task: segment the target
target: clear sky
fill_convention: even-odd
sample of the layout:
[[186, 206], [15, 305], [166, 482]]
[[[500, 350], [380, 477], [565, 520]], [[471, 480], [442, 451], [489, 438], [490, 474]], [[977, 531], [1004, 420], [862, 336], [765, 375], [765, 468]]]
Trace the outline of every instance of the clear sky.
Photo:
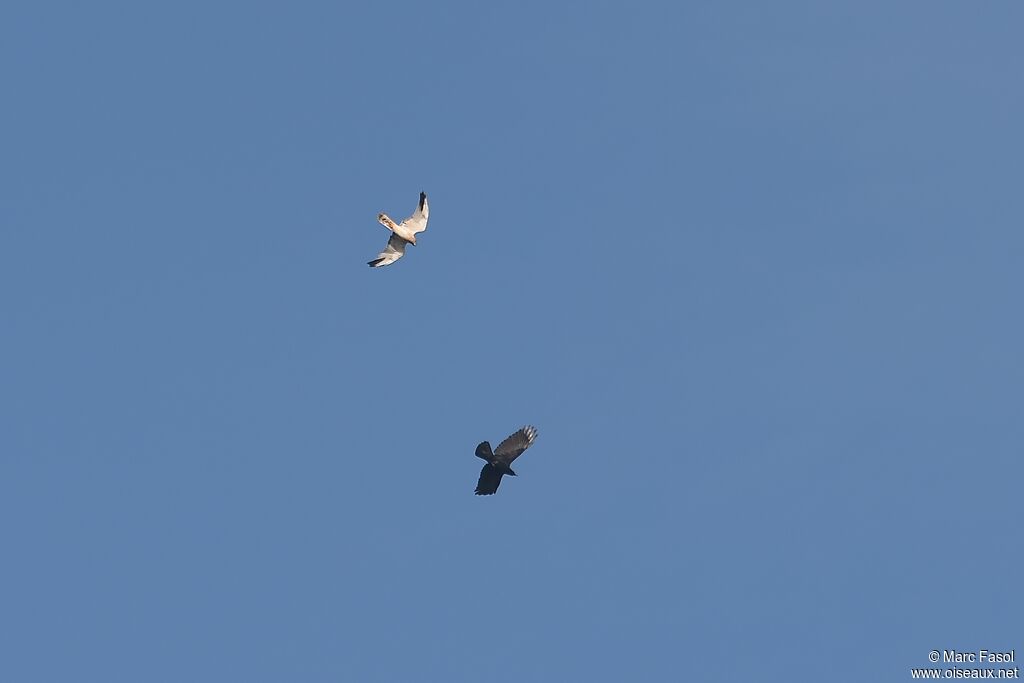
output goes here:
[[[1022, 512], [1024, 175], [1024, 9], [1019, 2], [525, 2], [511, 3], [316, 2], [6, 3], [0, 11], [0, 648], [0, 681], [829, 681], [906, 680], [932, 649], [1024, 649]], [[496, 442], [526, 423], [540, 435], [495, 496], [475, 497], [478, 441]], [[409, 215], [422, 189], [431, 197], [430, 228], [395, 266], [366, 267], [388, 239], [375, 214]]]

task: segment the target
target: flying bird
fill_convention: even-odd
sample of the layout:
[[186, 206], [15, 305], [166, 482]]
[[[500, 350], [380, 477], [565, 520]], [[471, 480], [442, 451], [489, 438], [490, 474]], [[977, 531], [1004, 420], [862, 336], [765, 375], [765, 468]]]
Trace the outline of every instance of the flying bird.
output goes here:
[[490, 495], [495, 493], [498, 488], [503, 475], [518, 476], [510, 467], [511, 463], [533, 443], [537, 435], [537, 430], [532, 426], [525, 426], [502, 441], [492, 453], [490, 443], [486, 441], [479, 444], [474, 455], [487, 461], [486, 465], [482, 468], [475, 492], [476, 495]]
[[368, 262], [369, 267], [380, 267], [392, 264], [404, 255], [406, 244], [410, 243], [416, 246], [416, 234], [426, 230], [429, 212], [426, 193], [421, 192], [417, 209], [414, 213], [399, 224], [395, 223], [390, 217], [383, 213], [378, 214], [378, 221], [392, 232], [385, 249], [374, 259]]

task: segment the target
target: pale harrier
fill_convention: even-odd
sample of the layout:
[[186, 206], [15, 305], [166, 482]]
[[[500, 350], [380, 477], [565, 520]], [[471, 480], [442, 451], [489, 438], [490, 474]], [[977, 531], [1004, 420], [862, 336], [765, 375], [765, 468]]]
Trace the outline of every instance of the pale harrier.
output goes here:
[[397, 224], [383, 212], [378, 215], [379, 222], [393, 232], [385, 248], [375, 259], [368, 262], [369, 267], [380, 267], [389, 265], [402, 257], [407, 243], [416, 244], [416, 234], [426, 230], [429, 212], [426, 193], [421, 192], [418, 206], [415, 212], [408, 218]]

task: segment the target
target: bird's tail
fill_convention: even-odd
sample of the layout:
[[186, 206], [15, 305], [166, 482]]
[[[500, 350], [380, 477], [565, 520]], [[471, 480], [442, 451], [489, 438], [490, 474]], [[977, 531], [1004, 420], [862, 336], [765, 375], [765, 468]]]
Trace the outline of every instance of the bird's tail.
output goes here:
[[392, 231], [396, 230], [397, 226], [393, 220], [383, 212], [378, 215], [378, 221], [387, 228]]
[[475, 453], [476, 456], [490, 462], [493, 458], [492, 450], [488, 441], [483, 441], [477, 447]]

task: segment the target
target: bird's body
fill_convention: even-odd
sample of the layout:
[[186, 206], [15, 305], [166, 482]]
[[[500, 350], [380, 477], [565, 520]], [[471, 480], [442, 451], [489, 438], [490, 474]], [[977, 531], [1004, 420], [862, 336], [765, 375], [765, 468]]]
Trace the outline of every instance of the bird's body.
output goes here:
[[392, 232], [386, 247], [375, 259], [368, 262], [369, 267], [382, 267], [395, 262], [404, 255], [406, 245], [410, 243], [416, 246], [416, 234], [425, 231], [427, 226], [429, 211], [426, 194], [421, 192], [418, 206], [416, 210], [411, 216], [400, 223], [396, 223], [386, 214], [382, 213], [378, 214], [378, 221]]
[[510, 466], [512, 462], [528, 448], [532, 445], [537, 435], [537, 430], [532, 426], [525, 426], [505, 439], [492, 451], [490, 444], [486, 441], [482, 442], [477, 446], [475, 454], [488, 462], [481, 471], [476, 490], [476, 495], [490, 495], [495, 493], [503, 475], [517, 476]]

